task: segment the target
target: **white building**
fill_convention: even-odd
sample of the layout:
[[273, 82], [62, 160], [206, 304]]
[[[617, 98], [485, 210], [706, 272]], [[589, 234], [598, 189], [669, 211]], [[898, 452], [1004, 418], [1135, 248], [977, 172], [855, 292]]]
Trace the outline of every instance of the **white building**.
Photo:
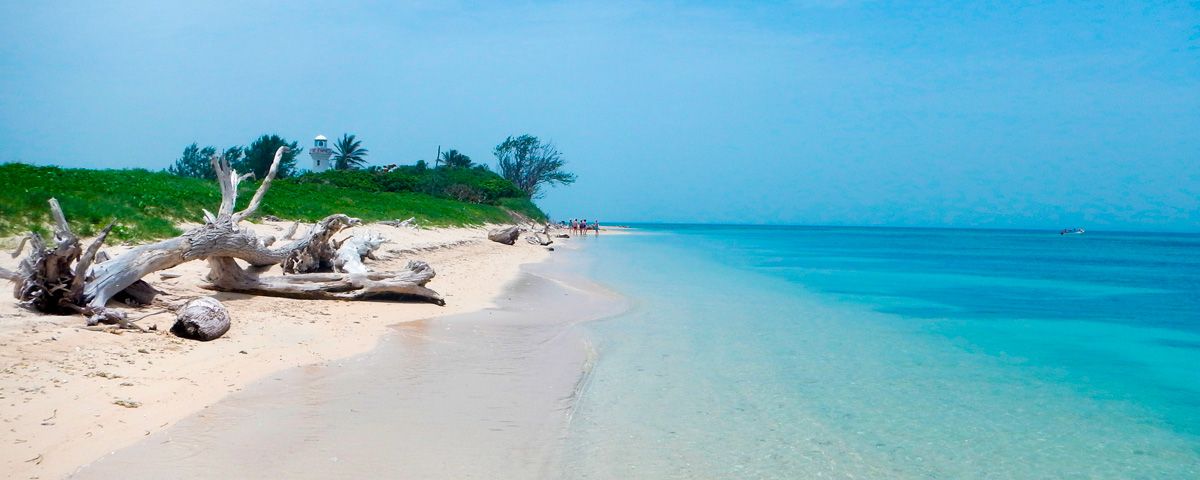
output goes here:
[[327, 147], [327, 138], [322, 135], [317, 135], [314, 139], [314, 146], [309, 149], [309, 153], [313, 161], [313, 166], [312, 171], [317, 172], [323, 172], [330, 168], [329, 160], [333, 153], [333, 150]]

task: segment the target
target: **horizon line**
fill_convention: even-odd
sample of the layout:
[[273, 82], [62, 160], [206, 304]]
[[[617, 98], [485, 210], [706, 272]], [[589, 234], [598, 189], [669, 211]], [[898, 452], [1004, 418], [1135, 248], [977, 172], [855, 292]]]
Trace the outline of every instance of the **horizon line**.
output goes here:
[[[851, 225], [817, 224], [765, 223], [738, 223], [716, 222], [643, 221], [613, 221], [604, 223], [611, 226], [616, 225], [650, 225], [675, 226], [741, 227], [792, 228], [864, 229], [900, 229], [923, 230], [978, 230], [1024, 232], [1059, 232], [1064, 228], [1004, 227], [968, 226], [920, 226], [898, 225]], [[1140, 230], [1116, 228], [1107, 228], [1095, 229], [1084, 227], [1087, 233], [1127, 233], [1200, 235], [1200, 229], [1192, 230]]]

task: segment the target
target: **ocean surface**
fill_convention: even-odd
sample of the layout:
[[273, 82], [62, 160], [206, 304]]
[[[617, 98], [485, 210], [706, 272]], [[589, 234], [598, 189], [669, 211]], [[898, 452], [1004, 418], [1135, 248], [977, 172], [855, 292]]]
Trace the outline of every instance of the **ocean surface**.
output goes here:
[[635, 234], [586, 237], [589, 275], [631, 299], [628, 313], [584, 325], [597, 356], [567, 428], [560, 462], [561, 478], [738, 479], [763, 478], [967, 478], [1022, 479], [1107, 478], [1200, 479], [1200, 235], [1092, 232], [1066, 236], [1040, 231], [638, 225]]

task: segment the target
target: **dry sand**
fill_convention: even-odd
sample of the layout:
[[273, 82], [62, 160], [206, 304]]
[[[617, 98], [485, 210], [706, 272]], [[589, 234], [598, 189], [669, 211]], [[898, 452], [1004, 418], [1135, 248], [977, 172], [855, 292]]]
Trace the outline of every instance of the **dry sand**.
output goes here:
[[[168, 270], [182, 276], [163, 280], [157, 272], [144, 279], [165, 293], [159, 300], [174, 304], [195, 296], [212, 295], [224, 302], [234, 316], [233, 328], [223, 338], [205, 343], [180, 339], [166, 333], [174, 319], [170, 313], [149, 317], [138, 323], [146, 327], [157, 325], [158, 332], [112, 334], [79, 329], [83, 317], [37, 315], [18, 308], [8, 294], [0, 298], [0, 407], [0, 469], [7, 478], [61, 478], [81, 466], [161, 430], [276, 371], [358, 355], [374, 347], [392, 324], [486, 309], [520, 271], [520, 265], [540, 261], [550, 255], [546, 248], [519, 241], [514, 247], [486, 241], [486, 229], [453, 228], [420, 230], [372, 225], [362, 227], [380, 232], [390, 240], [377, 253], [381, 260], [367, 263], [374, 270], [397, 269], [413, 258], [427, 260], [438, 273], [429, 286], [446, 296], [446, 307], [423, 303], [310, 301], [211, 292], [200, 288], [206, 268], [205, 262], [193, 262]], [[252, 228], [277, 235], [289, 225], [281, 222], [267, 222]], [[3, 254], [0, 265], [12, 269], [18, 261]], [[113, 247], [109, 254], [118, 254], [129, 247]], [[146, 306], [146, 314], [159, 309]]]

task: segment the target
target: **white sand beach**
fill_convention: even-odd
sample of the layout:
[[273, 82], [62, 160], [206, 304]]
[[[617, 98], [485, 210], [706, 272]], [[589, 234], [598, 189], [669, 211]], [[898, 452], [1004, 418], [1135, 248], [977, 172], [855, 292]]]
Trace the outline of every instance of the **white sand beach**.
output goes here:
[[[378, 270], [396, 269], [415, 257], [431, 263], [438, 276], [428, 285], [445, 296], [447, 306], [407, 302], [356, 302], [297, 300], [214, 292], [200, 288], [207, 267], [204, 262], [190, 262], [167, 271], [181, 276], [164, 280], [158, 272], [144, 279], [164, 293], [157, 302], [175, 304], [197, 296], [212, 295], [224, 302], [233, 316], [233, 327], [224, 337], [205, 343], [181, 339], [167, 332], [175, 317], [168, 312], [138, 321], [144, 327], [157, 326], [157, 332], [113, 334], [80, 329], [84, 319], [78, 316], [50, 316], [24, 311], [9, 297], [0, 301], [0, 415], [3, 424], [0, 433], [0, 467], [8, 478], [60, 478], [97, 459], [163, 429], [274, 372], [293, 367], [341, 359], [371, 350], [393, 324], [477, 311], [488, 306], [519, 273], [521, 265], [541, 261], [551, 254], [547, 249], [521, 241], [512, 246], [486, 241], [486, 228], [453, 228], [413, 229], [370, 224], [355, 229], [372, 229], [389, 238], [368, 267]], [[281, 221], [253, 225], [254, 229], [276, 234], [290, 225]], [[0, 267], [14, 268], [18, 260], [4, 255]], [[129, 246], [109, 249], [116, 255]], [[145, 314], [159, 308], [144, 307]]]

